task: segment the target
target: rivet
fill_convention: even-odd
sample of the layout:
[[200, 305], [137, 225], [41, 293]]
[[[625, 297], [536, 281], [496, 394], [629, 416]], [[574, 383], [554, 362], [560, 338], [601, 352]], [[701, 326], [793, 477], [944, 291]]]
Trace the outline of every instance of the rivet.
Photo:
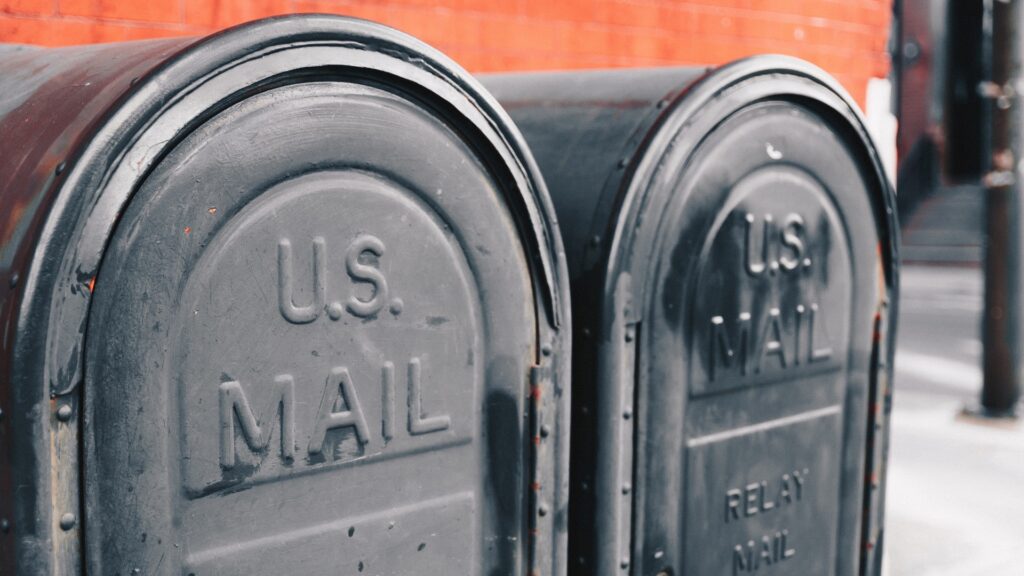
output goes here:
[[76, 522], [76, 516], [72, 513], [69, 512], [62, 515], [59, 524], [62, 530], [67, 531], [71, 529], [75, 526]]
[[620, 169], [625, 168], [628, 164], [628, 158], [624, 158], [619, 161], [618, 166]]
[[538, 514], [543, 517], [547, 515], [548, 511], [548, 509], [546, 505], [542, 504], [540, 504], [538, 508]]
[[0, 520], [0, 532], [4, 533], [8, 533], [10, 529], [10, 525], [9, 521], [5, 518], [1, 519]]
[[632, 409], [628, 407], [624, 409], [623, 414], [623, 418], [627, 420], [631, 419], [632, 413]]
[[552, 349], [550, 345], [546, 344], [544, 344], [541, 348], [541, 352], [543, 356], [550, 356], [552, 353]]
[[627, 482], [623, 484], [622, 488], [622, 492], [624, 495], [628, 495], [631, 491], [631, 483]]
[[395, 297], [391, 302], [390, 307], [390, 311], [392, 315], [396, 316], [400, 315], [404, 307], [404, 301], [400, 298]]
[[635, 337], [635, 333], [634, 335], [635, 330], [632, 328], [627, 328], [625, 334], [625, 341], [628, 342], [632, 342]]
[[544, 438], [548, 437], [550, 433], [550, 427], [547, 425], [542, 425], [540, 428], [540, 436]]
[[591, 238], [591, 245], [595, 247], [599, 245], [601, 240], [600, 236], [596, 235]]
[[70, 405], [64, 404], [58, 408], [56, 415], [59, 421], [65, 422], [69, 421], [72, 415], [72, 409]]
[[625, 557], [621, 559], [620, 563], [620, 567], [623, 569], [628, 569], [630, 562], [628, 557]]
[[18, 274], [16, 273], [15, 273], [10, 277], [9, 282], [9, 286], [12, 288], [16, 287], [18, 283], [20, 278]]
[[59, 163], [58, 163], [55, 169], [55, 174], [59, 175], [64, 171], [66, 167], [66, 163], [65, 162], [61, 162]]

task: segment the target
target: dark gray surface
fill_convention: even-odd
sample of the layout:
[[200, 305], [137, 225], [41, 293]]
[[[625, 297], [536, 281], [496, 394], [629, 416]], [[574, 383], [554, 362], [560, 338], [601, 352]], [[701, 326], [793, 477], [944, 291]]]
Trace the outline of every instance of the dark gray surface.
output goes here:
[[[894, 306], [896, 238], [892, 195], [851, 105], [820, 74], [791, 59], [753, 59], [713, 72], [691, 69], [500, 75], [483, 78], [523, 131], [545, 174], [566, 236], [576, 317], [570, 555], [575, 573], [692, 574], [789, 573], [844, 574], [872, 573], [878, 561], [886, 428], [887, 360], [891, 354], [889, 304]], [[786, 513], [729, 523], [720, 514], [738, 486], [770, 484], [804, 469], [814, 476], [807, 500]], [[767, 545], [763, 561], [753, 548]]]
[[[16, 343], [0, 349], [0, 408], [18, 415], [13, 427], [0, 420], [0, 513], [15, 520], [0, 536], [0, 572], [16, 574], [506, 574], [563, 572], [567, 524], [568, 286], [560, 239], [546, 192], [521, 141], [502, 112], [469, 76], [440, 54], [404, 34], [366, 22], [326, 16], [301, 16], [257, 22], [204, 39], [87, 48], [79, 71], [97, 85], [59, 67], [0, 122], [27, 132], [24, 141], [0, 141], [4, 206], [25, 207], [4, 276], [8, 282], [0, 320]], [[37, 107], [64, 94], [83, 96], [78, 115], [38, 116]], [[141, 77], [103, 57], [131, 50]], [[44, 62], [63, 53], [31, 52]]]

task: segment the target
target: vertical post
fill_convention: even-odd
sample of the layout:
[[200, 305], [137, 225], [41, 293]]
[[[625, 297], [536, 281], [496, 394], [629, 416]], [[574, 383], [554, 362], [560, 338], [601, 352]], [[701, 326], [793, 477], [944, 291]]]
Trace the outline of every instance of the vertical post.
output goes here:
[[943, 165], [945, 175], [950, 181], [976, 183], [989, 168], [991, 129], [988, 82], [992, 77], [992, 0], [950, 0], [947, 6], [946, 27], [945, 73], [943, 127], [944, 132]]
[[1020, 343], [1022, 234], [1021, 225], [1021, 171], [1018, 166], [1022, 156], [1023, 111], [1018, 93], [1022, 62], [1021, 48], [1022, 0], [995, 0], [992, 6], [992, 80], [979, 88], [994, 104], [992, 112], [990, 168], [983, 179], [986, 195], [986, 217], [987, 241], [985, 271], [985, 307], [983, 319], [983, 387], [981, 395], [981, 414], [996, 417], [1012, 416], [1020, 394], [1021, 347]]

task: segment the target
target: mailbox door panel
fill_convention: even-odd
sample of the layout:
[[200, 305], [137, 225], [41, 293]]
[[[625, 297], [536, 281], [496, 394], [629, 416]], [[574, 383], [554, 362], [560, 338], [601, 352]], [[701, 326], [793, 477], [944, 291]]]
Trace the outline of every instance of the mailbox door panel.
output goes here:
[[876, 221], [869, 199], [869, 181], [840, 133], [814, 110], [795, 102], [777, 101], [746, 106], [714, 127], [668, 184], [674, 191], [659, 225], [657, 260], [651, 271], [650, 311], [640, 339], [637, 388], [638, 410], [634, 552], [641, 574], [671, 568], [676, 573], [731, 576], [746, 574], [847, 574], [851, 556], [837, 546], [858, 541], [843, 515], [855, 518], [860, 511], [872, 327], [880, 293]]
[[117, 227], [95, 283], [86, 362], [86, 464], [90, 566], [95, 573], [202, 574], [512, 573], [519, 570], [525, 526], [525, 397], [537, 326], [530, 272], [515, 224], [483, 159], [436, 110], [392, 86], [339, 77], [267, 89], [222, 111], [183, 139], [144, 180]]

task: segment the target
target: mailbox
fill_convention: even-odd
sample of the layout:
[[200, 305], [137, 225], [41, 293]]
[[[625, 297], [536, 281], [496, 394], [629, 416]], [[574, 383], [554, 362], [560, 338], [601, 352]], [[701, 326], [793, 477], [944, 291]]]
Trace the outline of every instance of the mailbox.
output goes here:
[[7, 49], [0, 56], [0, 270], [4, 285], [0, 324], [0, 573], [25, 574], [556, 574], [564, 563], [568, 489], [568, 279], [553, 210], [533, 162], [505, 114], [471, 77], [438, 52], [401, 33], [363, 21], [322, 15], [263, 20], [199, 40], [175, 39], [60, 49]]
[[752, 574], [855, 575], [876, 570], [879, 556], [897, 264], [897, 236], [893, 193], [856, 107], [839, 85], [815, 67], [793, 59], [766, 55], [716, 69], [673, 69], [496, 75], [482, 78], [523, 132], [549, 186], [563, 232], [571, 278], [574, 318], [570, 573], [591, 574], [738, 576]]

